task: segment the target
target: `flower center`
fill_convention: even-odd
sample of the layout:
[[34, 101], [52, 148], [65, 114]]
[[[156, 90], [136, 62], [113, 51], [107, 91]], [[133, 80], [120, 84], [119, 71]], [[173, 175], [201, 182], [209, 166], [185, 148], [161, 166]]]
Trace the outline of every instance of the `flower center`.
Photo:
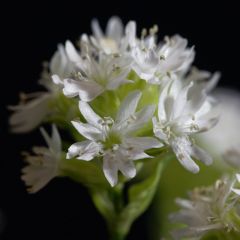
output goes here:
[[110, 38], [101, 38], [100, 40], [100, 44], [101, 46], [107, 54], [109, 54], [118, 53], [119, 49], [118, 48], [117, 42], [114, 40]]
[[105, 141], [101, 144], [103, 144], [105, 150], [110, 149], [112, 149], [114, 151], [118, 150], [119, 146], [120, 143], [121, 145], [121, 136], [117, 133], [114, 131], [112, 131], [110, 130], [107, 135]]

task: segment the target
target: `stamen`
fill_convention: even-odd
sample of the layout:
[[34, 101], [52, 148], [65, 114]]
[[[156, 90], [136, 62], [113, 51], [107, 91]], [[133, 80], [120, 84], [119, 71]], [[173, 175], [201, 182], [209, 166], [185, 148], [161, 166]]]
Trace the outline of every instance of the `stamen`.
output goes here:
[[141, 34], [141, 38], [144, 39], [146, 37], [147, 33], [147, 29], [145, 28], [143, 28]]
[[127, 120], [127, 123], [132, 123], [137, 120], [137, 119], [136, 115], [132, 114]]
[[114, 122], [114, 120], [110, 117], [104, 117], [104, 118], [99, 120], [98, 123], [102, 125], [103, 126], [111, 126]]
[[150, 29], [149, 33], [150, 31], [150, 35], [155, 35], [158, 31], [158, 26], [156, 24], [151, 28]]

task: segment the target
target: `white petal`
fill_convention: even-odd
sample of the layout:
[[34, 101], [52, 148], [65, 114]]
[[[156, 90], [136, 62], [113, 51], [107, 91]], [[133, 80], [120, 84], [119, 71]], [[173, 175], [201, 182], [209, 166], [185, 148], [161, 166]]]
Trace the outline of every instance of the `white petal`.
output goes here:
[[176, 102], [174, 98], [172, 96], [168, 96], [165, 98], [164, 105], [164, 109], [166, 116], [167, 121], [171, 121], [172, 119], [173, 117], [174, 119], [174, 103]]
[[52, 176], [46, 171], [38, 169], [35, 169], [30, 166], [27, 166], [22, 170], [23, 174], [21, 177], [21, 178], [25, 183], [28, 187], [28, 189], [27, 189], [29, 193], [35, 193], [37, 192], [47, 185], [56, 175], [52, 175]]
[[117, 17], [111, 17], [108, 22], [106, 30], [106, 36], [109, 38], [113, 39], [118, 42], [120, 41], [122, 36], [123, 36], [123, 25], [121, 19]]
[[[21, 177], [25, 184], [29, 187], [28, 190], [30, 193], [34, 193], [38, 191], [42, 188], [55, 177], [58, 175], [58, 164], [59, 158], [58, 158], [50, 151], [46, 148], [37, 148], [39, 149], [35, 149], [37, 155], [32, 156], [28, 155], [25, 160], [30, 164], [25, 167], [22, 170], [23, 175]], [[39, 152], [39, 156], [37, 152]]]
[[133, 83], [133, 81], [129, 80], [126, 79], [128, 74], [130, 70], [129, 66], [128, 68], [127, 66], [126, 68], [121, 70], [122, 72], [120, 74], [113, 78], [108, 80], [107, 87], [105, 87], [109, 90], [113, 90], [119, 87], [120, 85], [128, 83]]
[[101, 125], [99, 124], [102, 119], [100, 116], [95, 113], [89, 105], [88, 103], [81, 101], [79, 101], [79, 108], [81, 113], [88, 123], [95, 126], [96, 127], [101, 127]]
[[78, 81], [71, 79], [64, 79], [64, 84], [63, 93], [68, 97], [74, 97], [78, 95], [82, 101], [84, 101], [88, 102], [92, 100], [102, 93], [103, 92], [103, 88], [98, 84], [96, 82], [90, 81]]
[[212, 110], [212, 99], [211, 99], [207, 97], [207, 99], [205, 96], [205, 99], [201, 106], [200, 105], [197, 111], [196, 110], [195, 117], [198, 118], [199, 118], [203, 116], [203, 117], [207, 114]]
[[211, 165], [213, 161], [210, 155], [208, 154], [202, 149], [197, 146], [194, 146], [190, 149], [192, 149], [191, 154], [192, 156], [201, 161], [206, 165]]
[[177, 198], [175, 201], [177, 205], [183, 208], [186, 208], [192, 210], [194, 209], [193, 203], [190, 201], [185, 199]]
[[176, 155], [179, 161], [182, 165], [185, 168], [189, 171], [193, 173], [198, 173], [199, 171], [199, 167], [193, 160], [190, 156], [191, 155], [184, 153], [186, 154], [177, 154], [176, 152]]
[[187, 102], [188, 93], [190, 88], [193, 86], [193, 82], [191, 82], [191, 83], [184, 87], [179, 93], [177, 98], [176, 99], [174, 103], [173, 112], [174, 116], [173, 117], [174, 119], [180, 116], [182, 113], [184, 109]]
[[116, 118], [116, 122], [120, 123], [125, 121], [135, 113], [137, 106], [142, 94], [141, 93], [140, 91], [133, 91], [125, 98], [121, 104], [121, 105]]
[[179, 161], [182, 165], [185, 168], [189, 171], [193, 173], [195, 173], [199, 172], [199, 168], [198, 166], [193, 160], [190, 155], [191, 149], [191, 145], [186, 138], [177, 138], [172, 141], [171, 140], [171, 145], [174, 152]]
[[118, 181], [118, 169], [116, 163], [111, 155], [107, 154], [106, 154], [103, 159], [103, 171], [106, 178], [112, 187], [116, 185]]
[[236, 174], [237, 181], [240, 183], [240, 174]]
[[153, 157], [149, 155], [144, 152], [140, 151], [132, 151], [132, 154], [131, 152], [128, 158], [135, 161], [136, 160], [144, 159], [149, 158], [153, 158]]
[[98, 96], [104, 91], [103, 87], [101, 86], [95, 82], [88, 82], [84, 81], [80, 84], [79, 95], [79, 96], [82, 101], [89, 102], [93, 100]]
[[159, 125], [159, 122], [158, 122], [156, 117], [153, 117], [152, 119], [153, 127], [153, 131], [155, 136], [161, 140], [165, 142], [168, 142], [168, 137], [158, 125]]
[[46, 142], [49, 148], [53, 150], [54, 148], [51, 137], [50, 137], [46, 131], [42, 126], [40, 129], [41, 133], [44, 138], [44, 139]]
[[194, 113], [195, 115], [196, 116], [200, 116], [206, 114], [211, 108], [211, 103], [206, 100], [207, 98], [206, 92], [202, 90], [200, 90], [198, 85], [196, 83], [189, 91], [188, 97], [189, 99], [184, 110], [184, 113], [188, 114], [188, 113], [193, 115]]
[[93, 19], [91, 23], [91, 26], [93, 34], [95, 38], [100, 39], [104, 37], [104, 35], [97, 19]]
[[167, 115], [165, 111], [165, 99], [167, 98], [169, 91], [169, 90], [171, 86], [171, 82], [170, 82], [164, 86], [161, 90], [159, 95], [158, 108], [158, 119], [161, 121], [166, 121], [167, 119]]
[[54, 148], [54, 150], [56, 153], [60, 153], [62, 148], [61, 142], [61, 138], [57, 128], [55, 124], [53, 124], [52, 127], [52, 140]]
[[99, 152], [100, 148], [99, 144], [98, 144], [94, 142], [90, 141], [86, 140], [88, 141], [79, 142], [75, 143], [69, 147], [67, 155], [67, 159], [69, 159], [78, 156], [77, 159], [82, 160], [89, 161], [93, 159]]
[[62, 86], [63, 84], [63, 82], [58, 75], [54, 74], [56, 75], [52, 75], [52, 80], [54, 84]]
[[152, 137], [129, 137], [124, 139], [124, 143], [125, 143], [131, 147], [141, 150], [145, 150], [153, 148], [159, 148], [163, 146], [163, 144], [161, 143], [156, 139]]
[[118, 166], [120, 171], [121, 171], [124, 176], [128, 178], [132, 178], [135, 177], [136, 173], [136, 169], [132, 161], [127, 161], [124, 159], [120, 160], [119, 161]]
[[61, 44], [59, 44], [58, 47], [58, 49], [53, 56], [51, 60], [49, 65], [50, 73], [55, 74], [57, 74], [61, 76], [62, 78], [68, 72], [69, 60], [67, 56], [63, 45]]
[[40, 129], [41, 133], [45, 140], [49, 148], [55, 156], [59, 157], [61, 154], [61, 139], [58, 131], [55, 125], [53, 123], [52, 128], [52, 136], [51, 138], [47, 132], [46, 132], [44, 128], [41, 127]]
[[73, 125], [81, 135], [82, 135], [86, 138], [93, 141], [97, 140], [101, 140], [103, 136], [101, 131], [93, 126], [89, 124], [85, 124], [80, 122], [75, 121], [71, 121]]
[[109, 79], [111, 80], [109, 81], [106, 88], [109, 90], [114, 90], [116, 89], [121, 85], [129, 83], [133, 83], [133, 81], [131, 80], [127, 80], [126, 78], [128, 74], [126, 71], [124, 74], [113, 79]]
[[79, 54], [72, 43], [68, 40], [67, 39], [65, 47], [66, 51], [67, 54], [70, 60], [74, 62], [78, 62], [81, 61], [81, 58]]
[[132, 126], [131, 127], [129, 123], [129, 130], [134, 131], [140, 128], [151, 119], [155, 111], [156, 107], [155, 105], [148, 105], [139, 111], [135, 114], [136, 120], [132, 123]]
[[221, 76], [221, 73], [219, 72], [215, 72], [211, 78], [207, 83], [205, 87], [205, 91], [208, 93], [212, 91], [217, 85]]
[[136, 42], [136, 23], [135, 21], [131, 21], [126, 25], [125, 32], [128, 44], [133, 47], [135, 46]]
[[232, 188], [232, 191], [238, 195], [240, 196], [240, 189]]
[[64, 82], [64, 85], [63, 92], [65, 96], [70, 97], [75, 97], [79, 95], [79, 91], [80, 87], [79, 81], [76, 81], [72, 79], [64, 79], [63, 84]]
[[49, 112], [49, 101], [50, 101], [52, 97], [51, 95], [46, 93], [47, 94], [43, 94], [39, 97], [30, 101], [24, 105], [20, 105], [13, 108], [11, 108], [17, 110], [11, 116], [9, 120], [11, 127], [11, 131], [15, 133], [20, 133], [29, 132], [40, 124], [48, 114]]

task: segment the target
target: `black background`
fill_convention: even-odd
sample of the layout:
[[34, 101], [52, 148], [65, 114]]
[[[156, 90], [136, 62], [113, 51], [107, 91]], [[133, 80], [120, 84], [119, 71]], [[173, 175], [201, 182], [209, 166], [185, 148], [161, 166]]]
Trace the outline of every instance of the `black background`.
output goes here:
[[[210, 2], [194, 1], [185, 4], [179, 3], [158, 1], [130, 2], [117, 1], [105, 2], [101, 1], [95, 2], [89, 0], [75, 2], [65, 1], [53, 3], [38, 2], [17, 4], [13, 2], [7, 7], [1, 8], [7, 14], [2, 16], [2, 31], [1, 38], [3, 42], [2, 46], [1, 89], [1, 133], [0, 194], [0, 207], [5, 217], [5, 228], [0, 239], [57, 239], [61, 237], [65, 239], [107, 239], [105, 227], [103, 221], [94, 208], [86, 190], [77, 184], [66, 179], [56, 179], [40, 192], [34, 195], [27, 194], [24, 186], [20, 179], [20, 170], [23, 164], [19, 153], [23, 150], [29, 150], [32, 146], [42, 143], [38, 130], [26, 135], [9, 135], [8, 130], [7, 119], [9, 113], [4, 106], [17, 104], [19, 91], [29, 92], [41, 89], [36, 84], [42, 68], [41, 62], [49, 59], [56, 49], [57, 43], [64, 43], [67, 38], [74, 41], [84, 32], [90, 33], [90, 20], [96, 16], [104, 27], [109, 17], [113, 15], [119, 15], [125, 24], [129, 20], [137, 20], [139, 32], [144, 27], [150, 28], [156, 22], [159, 26], [159, 36], [170, 35], [177, 33], [189, 39], [189, 44], [194, 45], [197, 53], [195, 63], [199, 68], [214, 72], [218, 70], [222, 72], [222, 78], [219, 84], [240, 89], [239, 72], [239, 17], [236, 6], [232, 5], [231, 1], [220, 3], [210, 6]], [[133, 226], [129, 239], [147, 239], [147, 231], [145, 222], [151, 219], [147, 211]]]

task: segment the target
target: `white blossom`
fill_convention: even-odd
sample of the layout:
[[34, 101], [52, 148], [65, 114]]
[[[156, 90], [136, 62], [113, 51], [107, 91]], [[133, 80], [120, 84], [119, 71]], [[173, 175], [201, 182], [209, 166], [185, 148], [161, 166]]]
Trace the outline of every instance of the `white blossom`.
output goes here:
[[132, 63], [133, 69], [139, 76], [141, 78], [151, 83], [156, 84], [161, 84], [165, 79], [170, 77], [174, 74], [178, 74], [178, 76], [182, 76], [188, 71], [193, 60], [195, 55], [193, 48], [187, 48], [187, 40], [177, 35], [170, 38], [168, 37], [165, 38], [165, 42], [161, 43], [157, 46], [154, 33], [138, 43], [135, 48], [132, 49], [133, 65]]
[[163, 73], [167, 74], [168, 73], [177, 73], [180, 75], [182, 75], [188, 71], [194, 59], [195, 55], [195, 53], [193, 47], [191, 48], [187, 48], [188, 43], [187, 39], [185, 39], [178, 35], [175, 35], [171, 37], [165, 37], [165, 42], [160, 44], [158, 48], [158, 55], [162, 60], [160, 64], [159, 65], [158, 70], [161, 74]]
[[125, 28], [125, 30], [122, 21], [117, 17], [115, 16], [110, 18], [107, 24], [106, 31], [104, 34], [99, 24], [98, 20], [94, 19], [91, 24], [92, 26], [93, 36], [90, 36], [90, 40], [94, 47], [95, 46], [101, 53], [101, 51], [107, 54], [119, 54], [124, 55], [130, 51], [129, 47], [130, 47], [134, 46], [137, 40], [136, 39], [136, 23], [133, 21], [128, 22]]
[[12, 132], [18, 133], [22, 133], [30, 131], [39, 125], [44, 119], [52, 111], [49, 105], [51, 101], [55, 98], [56, 94], [60, 92], [62, 88], [60, 88], [53, 83], [50, 76], [54, 73], [62, 77], [68, 76], [74, 67], [72, 63], [70, 62], [66, 53], [63, 46], [59, 45], [57, 50], [53, 56], [49, 64], [49, 71], [45, 69], [43, 72], [42, 77], [38, 82], [45, 87], [48, 91], [39, 92], [27, 94], [21, 94], [20, 104], [15, 106], [10, 106], [9, 109], [14, 111], [9, 120], [11, 127]]
[[235, 181], [230, 178], [224, 178], [216, 181], [215, 185], [208, 187], [197, 188], [189, 193], [189, 199], [176, 199], [176, 203], [181, 209], [177, 212], [170, 215], [170, 219], [174, 222], [185, 224], [186, 226], [182, 228], [174, 230], [172, 233], [174, 239], [188, 239], [197, 240], [199, 239], [209, 232], [215, 230], [222, 230], [227, 232], [234, 231], [239, 231], [239, 225], [235, 221], [236, 218], [232, 218], [230, 213], [233, 212], [237, 214], [237, 208], [234, 208], [237, 206], [238, 202], [234, 195], [232, 191]]
[[92, 29], [94, 38], [91, 39], [96, 46], [100, 49], [102, 49], [105, 53], [109, 54], [110, 53], [117, 53], [119, 50], [119, 46], [121, 42], [124, 32], [123, 24], [121, 20], [117, 17], [111, 17], [108, 22], [107, 25], [106, 30], [106, 34], [104, 34], [99, 24], [98, 20], [94, 19], [92, 22]]
[[77, 51], [69, 40], [66, 43], [66, 51], [71, 61], [75, 62], [77, 69], [75, 76], [61, 80], [57, 74], [52, 76], [54, 83], [61, 85], [63, 85], [63, 93], [68, 97], [72, 97], [79, 96], [81, 100], [87, 102], [91, 101], [101, 94], [106, 90], [113, 90], [119, 87], [121, 85], [132, 81], [127, 80], [127, 76], [130, 70], [130, 59], [127, 57], [122, 57], [113, 54], [109, 55], [100, 52], [97, 59], [89, 54], [82, 57]]
[[132, 92], [125, 98], [120, 107], [117, 115], [115, 121], [110, 117], [101, 117], [94, 112], [87, 102], [79, 101], [79, 108], [87, 123], [77, 122], [79, 121], [72, 121], [73, 125], [81, 135], [85, 137], [87, 140], [73, 144], [68, 150], [67, 158], [78, 157], [76, 159], [88, 161], [101, 156], [103, 157], [103, 169], [105, 176], [111, 185], [112, 186], [116, 185], [118, 181], [118, 170], [122, 172], [122, 174], [128, 178], [133, 178], [136, 174], [136, 170], [133, 161], [136, 160], [151, 157], [144, 152], [147, 149], [160, 147], [162, 145], [155, 138], [149, 137], [137, 137], [133, 136], [134, 132], [139, 129], [150, 120], [156, 107], [150, 105], [138, 111], [136, 111], [141, 94], [139, 91]]
[[59, 174], [59, 162], [61, 158], [61, 139], [57, 129], [55, 125], [52, 126], [52, 134], [51, 138], [43, 128], [40, 129], [43, 136], [49, 148], [43, 147], [34, 147], [33, 150], [34, 155], [26, 154], [26, 161], [28, 165], [22, 169], [22, 179], [28, 187], [28, 191], [31, 193], [35, 193], [41, 189], [51, 181], [55, 177]]
[[199, 159], [207, 165], [211, 164], [212, 160], [210, 156], [203, 150], [194, 144], [195, 143], [191, 140], [191, 136], [197, 133], [205, 131], [209, 129], [217, 123], [217, 117], [208, 118], [207, 114], [211, 109], [211, 105], [204, 91], [198, 91], [198, 89], [193, 88], [194, 84], [193, 82], [184, 86], [184, 84], [178, 79], [170, 82], [164, 87], [163, 87], [160, 93], [158, 107], [158, 117], [153, 117], [154, 132], [155, 136], [159, 138], [164, 143], [171, 146], [180, 163], [188, 170], [194, 173], [198, 172], [199, 168], [192, 158]]
[[139, 46], [132, 49], [132, 53], [133, 61], [132, 66], [133, 70], [137, 73], [140, 78], [150, 82], [155, 82], [156, 80], [154, 79], [159, 77], [156, 75], [157, 69], [159, 65], [160, 60], [155, 50], [156, 49], [148, 49], [143, 46], [144, 47], [142, 47]]
[[[50, 93], [46, 92], [41, 92], [43, 93], [25, 94], [27, 95], [23, 94], [20, 95], [21, 101], [19, 105], [9, 107], [10, 111], [11, 110], [15, 112], [10, 116], [9, 122], [11, 126], [11, 131], [15, 133], [23, 133], [28, 132], [37, 127], [48, 114], [50, 110], [49, 107], [49, 103], [52, 99], [52, 95]], [[27, 102], [24, 101], [27, 100]]]

